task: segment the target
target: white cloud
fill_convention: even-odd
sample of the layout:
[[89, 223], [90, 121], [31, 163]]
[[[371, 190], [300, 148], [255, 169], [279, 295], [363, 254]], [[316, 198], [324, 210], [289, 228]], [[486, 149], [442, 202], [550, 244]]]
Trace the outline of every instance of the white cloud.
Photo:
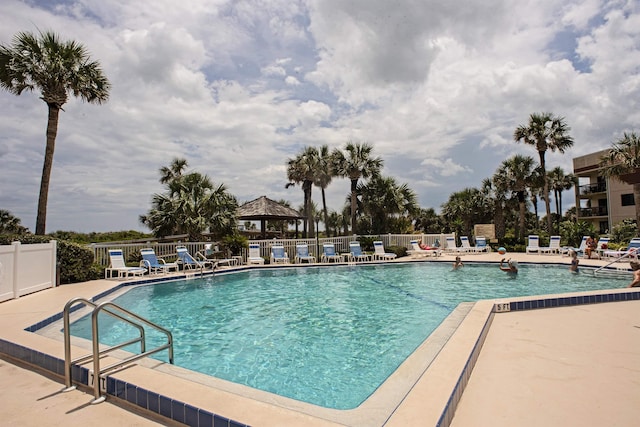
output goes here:
[[[548, 111], [567, 117], [576, 145], [565, 155], [549, 154], [548, 164], [571, 170], [571, 157], [606, 148], [621, 132], [638, 128], [640, 88], [640, 5], [635, 1], [561, 0], [527, 0], [515, 3], [504, 0], [448, 2], [425, 0], [394, 3], [376, 0], [192, 0], [185, 2], [159, 0], [142, 9], [136, 2], [87, 0], [45, 4], [8, 0], [0, 5], [0, 43], [7, 44], [18, 30], [52, 29], [87, 46], [93, 58], [99, 60], [113, 85], [110, 101], [101, 107], [70, 100], [61, 114], [50, 193], [49, 228], [85, 231], [140, 228], [136, 217], [148, 210], [151, 193], [161, 191], [157, 170], [178, 155], [187, 158], [191, 167], [225, 184], [242, 202], [263, 195], [291, 200], [294, 207], [303, 201], [299, 187], [286, 190], [285, 161], [307, 145], [338, 147], [350, 140], [370, 142], [385, 162], [384, 173], [410, 184], [424, 207], [439, 207], [451, 192], [478, 185], [507, 157], [520, 152], [537, 158], [533, 148], [512, 142], [513, 130], [533, 112]], [[2, 90], [0, 96], [0, 206], [20, 216], [25, 224], [33, 229], [44, 145], [46, 106], [35, 93], [17, 97]], [[330, 207], [339, 211], [349, 189], [348, 181], [336, 178], [327, 191]]]

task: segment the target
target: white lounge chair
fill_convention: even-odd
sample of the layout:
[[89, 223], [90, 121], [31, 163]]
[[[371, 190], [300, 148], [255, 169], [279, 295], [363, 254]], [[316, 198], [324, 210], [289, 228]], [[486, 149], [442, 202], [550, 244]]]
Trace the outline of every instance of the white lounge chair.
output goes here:
[[540, 236], [534, 235], [529, 235], [528, 238], [528, 243], [526, 247], [526, 252], [527, 254], [534, 253], [540, 254], [539, 237]]
[[369, 261], [371, 260], [371, 256], [367, 254], [363, 253], [359, 242], [355, 241], [357, 242], [350, 242], [349, 247], [350, 245], [350, 255], [351, 259], [357, 262], [360, 261]]
[[434, 256], [436, 257], [440, 255], [442, 251], [438, 248], [428, 249], [422, 249], [419, 244], [418, 240], [412, 240], [410, 242], [412, 249], [407, 250], [407, 254], [414, 258], [420, 256]]
[[455, 237], [451, 236], [452, 237], [446, 237], [445, 244], [445, 252], [458, 253], [463, 253], [468, 251], [466, 249], [462, 247], [458, 247], [456, 243]]
[[305, 260], [309, 263], [316, 263], [316, 258], [309, 253], [309, 249], [307, 244], [296, 244], [296, 254], [294, 259], [294, 263], [303, 263]]
[[618, 259], [624, 257], [624, 259], [630, 259], [628, 258], [638, 259], [638, 253], [640, 250], [640, 238], [632, 238], [626, 250], [607, 250], [603, 252], [604, 256], [608, 258], [614, 258]]
[[474, 249], [475, 252], [491, 252], [491, 247], [488, 245], [485, 237], [478, 236], [477, 238], [476, 236], [476, 241]]
[[342, 257], [335, 252], [335, 247], [333, 243], [323, 243], [323, 253], [321, 257], [321, 263], [328, 263], [332, 261], [337, 262], [342, 261]]
[[271, 248], [270, 264], [279, 264], [277, 263], [287, 264], [291, 262], [286, 251], [285, 250], [284, 246], [280, 245], [273, 245]]
[[249, 253], [247, 259], [247, 264], [251, 265], [252, 264], [257, 264], [261, 265], [264, 264], [264, 259], [260, 254], [260, 244], [256, 243], [250, 243], [249, 246]]
[[178, 271], [178, 264], [174, 262], [175, 263], [170, 263], [166, 262], [163, 258], [158, 258], [152, 248], [141, 249], [142, 260], [140, 266], [148, 269], [150, 275], [159, 271], [164, 274], [170, 272], [171, 270]]
[[189, 253], [187, 248], [183, 246], [175, 247], [178, 257], [178, 263], [183, 265], [183, 269], [214, 269], [218, 264], [210, 260], [205, 260], [201, 261], [195, 258]]
[[386, 253], [384, 247], [384, 246], [382, 241], [373, 241], [374, 249], [373, 260], [389, 260], [394, 259], [398, 256], [394, 253]]
[[117, 273], [117, 278], [126, 278], [130, 276], [142, 276], [147, 270], [141, 267], [130, 267], [126, 265], [124, 258], [123, 253], [121, 249], [111, 249], [109, 251], [110, 263], [109, 267], [105, 269], [105, 279], [112, 278], [114, 277], [114, 273]]
[[544, 253], [548, 253], [550, 254], [555, 253], [559, 253], [560, 251], [560, 244], [561, 236], [550, 236], [550, 242], [548, 247], [539, 247], [540, 254]]
[[596, 249], [594, 253], [596, 254], [598, 258], [602, 258], [603, 256], [604, 251], [608, 249], [608, 246], [610, 239], [609, 237], [601, 237], [598, 241]]
[[568, 256], [571, 250], [575, 251], [578, 255], [583, 255], [583, 257], [585, 253], [586, 243], [590, 236], [583, 236], [582, 240], [578, 248], [570, 247], [563, 247], [559, 250], [563, 256], [567, 255]]

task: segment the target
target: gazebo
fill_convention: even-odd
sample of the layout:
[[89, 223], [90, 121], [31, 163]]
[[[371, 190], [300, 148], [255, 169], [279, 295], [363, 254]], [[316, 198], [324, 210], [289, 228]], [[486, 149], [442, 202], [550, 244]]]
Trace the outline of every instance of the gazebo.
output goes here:
[[237, 209], [237, 216], [239, 220], [259, 220], [261, 223], [261, 231], [263, 239], [266, 235], [266, 220], [293, 220], [304, 219], [305, 217], [295, 210], [272, 200], [264, 196], [262, 196], [254, 200], [245, 203]]

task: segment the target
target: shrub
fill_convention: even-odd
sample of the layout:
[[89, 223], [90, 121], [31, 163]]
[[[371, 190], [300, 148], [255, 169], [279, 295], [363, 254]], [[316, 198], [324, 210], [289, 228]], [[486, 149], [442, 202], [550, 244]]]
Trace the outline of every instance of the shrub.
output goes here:
[[[57, 240], [57, 258], [60, 269], [60, 283], [65, 284], [81, 282], [100, 278], [102, 273], [102, 267], [94, 263], [93, 251], [83, 246], [63, 240]], [[28, 244], [47, 243], [53, 239], [49, 236], [29, 235], [14, 236], [0, 235], [0, 245], [9, 245], [15, 241], [19, 241], [23, 244]]]

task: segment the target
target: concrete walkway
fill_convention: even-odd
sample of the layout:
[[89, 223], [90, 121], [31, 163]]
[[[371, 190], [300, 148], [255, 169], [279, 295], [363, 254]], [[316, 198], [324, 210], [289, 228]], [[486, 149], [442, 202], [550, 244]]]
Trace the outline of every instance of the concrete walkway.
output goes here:
[[498, 427], [503, 426], [640, 426], [640, 301], [627, 301], [496, 314], [477, 362], [460, 402], [451, 425], [455, 427], [488, 426]]
[[4, 426], [29, 427], [27, 426], [98, 427], [107, 425], [120, 426], [152, 426], [167, 425], [166, 422], [161, 424], [112, 404], [106, 403], [91, 405], [92, 395], [76, 390], [65, 392], [60, 391], [65, 387], [60, 382], [42, 374], [16, 365], [0, 357], [0, 424]]

